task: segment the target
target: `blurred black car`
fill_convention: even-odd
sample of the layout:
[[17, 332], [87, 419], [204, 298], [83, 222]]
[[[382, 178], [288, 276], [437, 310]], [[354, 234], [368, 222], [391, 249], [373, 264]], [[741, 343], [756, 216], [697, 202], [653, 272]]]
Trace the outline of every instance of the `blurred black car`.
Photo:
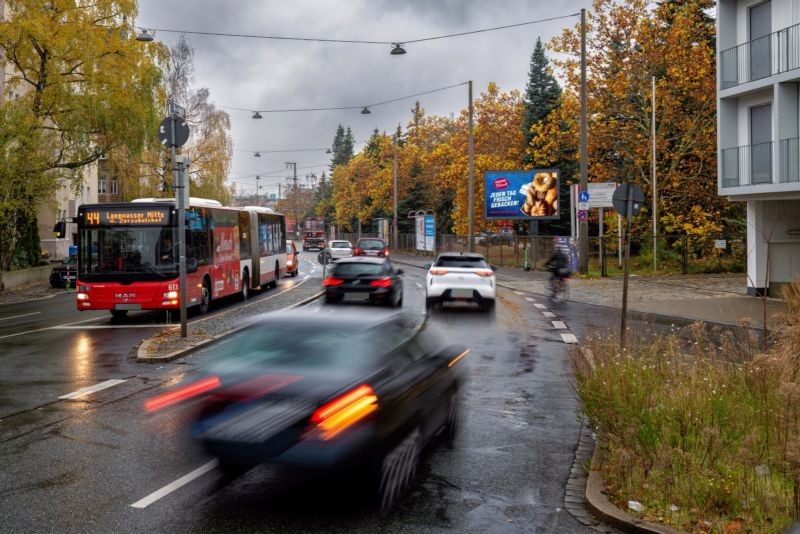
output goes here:
[[372, 303], [377, 303], [389, 306], [402, 306], [403, 298], [403, 291], [402, 270], [394, 268], [388, 259], [376, 257], [350, 257], [337, 260], [333, 265], [331, 273], [322, 282], [325, 292], [324, 300], [326, 304], [347, 302]]
[[77, 260], [77, 255], [70, 255], [61, 262], [61, 263], [54, 266], [51, 272], [49, 281], [51, 286], [54, 288], [70, 287], [74, 288], [76, 283], [78, 265]]
[[466, 377], [465, 365], [459, 361], [469, 352], [463, 345], [449, 345], [428, 327], [412, 332], [403, 314], [321, 310], [316, 313], [302, 310], [265, 314], [218, 345], [213, 363], [189, 383], [146, 401], [145, 407], [149, 412], [187, 398], [200, 398], [192, 428], [193, 436], [218, 458], [220, 468], [240, 472], [242, 468], [267, 463], [312, 473], [337, 475], [349, 481], [358, 481], [357, 488], [372, 488], [383, 512], [387, 511], [413, 479], [421, 450], [440, 432], [452, 443], [458, 424], [460, 401]]

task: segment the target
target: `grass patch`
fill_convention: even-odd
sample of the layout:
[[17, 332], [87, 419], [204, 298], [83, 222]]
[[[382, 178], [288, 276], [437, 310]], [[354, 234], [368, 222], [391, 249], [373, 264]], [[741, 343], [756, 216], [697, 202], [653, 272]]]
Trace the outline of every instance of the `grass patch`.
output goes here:
[[694, 325], [689, 345], [674, 335], [639, 338], [626, 350], [620, 350], [615, 336], [597, 336], [586, 343], [591, 358], [576, 352], [572, 358], [576, 389], [586, 413], [608, 446], [602, 468], [610, 499], [625, 510], [630, 499], [644, 504], [643, 517], [694, 532], [778, 532], [800, 518], [800, 283], [795, 282], [785, 292], [789, 311], [768, 353], [756, 353], [757, 342], [744, 333], [740, 339], [729, 332], [708, 335], [705, 327]]

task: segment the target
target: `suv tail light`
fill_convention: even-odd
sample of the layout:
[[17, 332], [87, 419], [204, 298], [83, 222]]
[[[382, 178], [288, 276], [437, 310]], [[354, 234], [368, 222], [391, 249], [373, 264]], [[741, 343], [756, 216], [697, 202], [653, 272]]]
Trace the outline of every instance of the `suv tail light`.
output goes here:
[[378, 397], [368, 384], [362, 384], [323, 405], [315, 410], [311, 417], [311, 423], [315, 425], [315, 429], [320, 432], [320, 437], [324, 440], [328, 440], [334, 437], [347, 428], [364, 418], [378, 408]]
[[444, 275], [450, 272], [446, 269], [440, 268], [435, 268], [435, 267], [430, 269], [430, 274], [435, 275]]
[[385, 247], [382, 251], [382, 255], [386, 257], [390, 256], [389, 255], [389, 251], [388, 247]]
[[344, 280], [333, 276], [329, 276], [323, 280], [322, 285], [327, 287], [328, 286], [335, 286], [340, 285], [344, 283]]
[[491, 276], [495, 273], [491, 270], [477, 270], [473, 272], [480, 276], [489, 277], [487, 276]]
[[382, 287], [386, 288], [391, 286], [392, 282], [391, 278], [387, 276], [387, 277], [382, 278], [377, 280], [374, 280], [370, 282], [370, 286], [377, 287]]
[[363, 249], [357, 247], [355, 248], [354, 249], [354, 255], [357, 256], [363, 255], [364, 253]]
[[151, 412], [178, 402], [188, 399], [217, 388], [221, 385], [220, 377], [213, 375], [148, 399], [145, 403], [145, 410]]

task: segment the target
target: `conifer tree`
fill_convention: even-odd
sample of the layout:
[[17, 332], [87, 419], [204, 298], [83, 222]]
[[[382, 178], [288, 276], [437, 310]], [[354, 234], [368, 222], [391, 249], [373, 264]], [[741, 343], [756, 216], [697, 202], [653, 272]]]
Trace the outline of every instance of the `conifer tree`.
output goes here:
[[[561, 93], [561, 89], [557, 81], [550, 71], [549, 64], [541, 39], [537, 38], [536, 44], [531, 57], [529, 75], [524, 101], [524, 113], [522, 126], [524, 131], [525, 147], [529, 147], [532, 139], [535, 135], [531, 130], [532, 126], [546, 119], [552, 110], [558, 106]], [[529, 166], [532, 162], [532, 158], [526, 149], [523, 153], [523, 163]]]

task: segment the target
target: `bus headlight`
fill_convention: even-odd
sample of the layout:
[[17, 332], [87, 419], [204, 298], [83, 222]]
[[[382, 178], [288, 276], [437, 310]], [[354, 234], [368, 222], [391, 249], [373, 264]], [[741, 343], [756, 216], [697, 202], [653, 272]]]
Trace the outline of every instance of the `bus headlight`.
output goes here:
[[170, 300], [177, 299], [178, 297], [178, 292], [176, 291], [169, 291], [164, 293], [163, 298], [166, 299]]
[[81, 292], [76, 294], [76, 299], [79, 301], [84, 301], [89, 299], [89, 297], [88, 293], [85, 293]]

